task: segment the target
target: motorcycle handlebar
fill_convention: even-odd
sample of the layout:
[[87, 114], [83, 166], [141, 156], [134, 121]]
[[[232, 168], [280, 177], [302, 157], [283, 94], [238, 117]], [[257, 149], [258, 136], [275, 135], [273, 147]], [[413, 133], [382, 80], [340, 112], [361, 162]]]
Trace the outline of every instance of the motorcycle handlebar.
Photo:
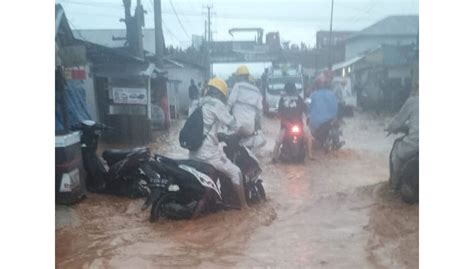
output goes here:
[[389, 135], [394, 134], [403, 133], [404, 135], [408, 135], [409, 131], [408, 127], [403, 127], [395, 130], [391, 130], [385, 129], [385, 130], [387, 133], [386, 137], [391, 136]]

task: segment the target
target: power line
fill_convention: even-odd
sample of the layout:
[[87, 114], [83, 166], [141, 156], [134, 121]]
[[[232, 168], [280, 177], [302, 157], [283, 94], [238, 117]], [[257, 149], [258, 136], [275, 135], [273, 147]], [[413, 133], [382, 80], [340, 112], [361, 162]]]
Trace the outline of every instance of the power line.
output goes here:
[[[247, 16], [246, 19], [249, 20], [264, 20], [269, 21], [292, 22], [305, 22], [309, 21], [316, 22], [314, 21], [322, 22], [326, 22], [327, 20], [326, 18], [322, 18], [315, 20], [314, 17], [310, 18], [306, 17], [284, 17], [280, 16], [268, 17], [253, 18]], [[203, 13], [192, 13], [178, 12], [175, 10], [170, 11], [162, 11], [162, 14], [169, 15], [189, 17], [201, 17]], [[72, 3], [81, 5], [85, 6], [107, 8], [113, 8], [118, 10], [122, 10], [124, 8], [117, 6], [101, 6], [94, 2], [90, 3], [86, 3], [74, 2], [69, 1], [63, 3]], [[235, 15], [226, 14], [222, 15], [216, 15], [214, 14], [216, 18], [227, 19], [243, 19], [243, 17], [237, 14]], [[351, 18], [340, 20], [338, 21], [347, 21], [351, 22], [355, 20], [361, 16], [358, 14], [360, 16], [352, 16]], [[101, 16], [110, 17], [116, 17], [109, 14], [101, 13], [93, 13]], [[81, 13], [73, 11], [71, 13], [89, 15], [89, 13]], [[358, 13], [360, 13], [368, 7], [360, 9]], [[146, 11], [153, 14], [153, 9]], [[182, 27], [184, 28], [184, 24]]]
[[372, 0], [367, 3], [367, 4], [357, 12], [355, 16], [352, 16], [352, 18], [347, 20], [348, 21], [343, 24], [345, 28], [348, 24], [354, 24], [358, 22], [362, 19], [364, 15], [372, 9], [374, 5], [376, 0]]
[[[191, 24], [192, 25], [188, 19], [187, 16], [183, 16], [186, 23], [189, 25]], [[180, 7], [182, 6], [178, 5], [179, 10], [182, 8]], [[178, 12], [178, 14], [183, 14], [179, 12]]]
[[67, 1], [63, 3], [65, 4], [69, 4], [85, 6], [92, 7], [99, 7], [108, 8], [119, 9], [123, 9], [123, 7], [120, 7], [118, 6], [114, 3], [106, 3], [90, 2], [84, 3], [86, 2]]
[[[179, 39], [173, 32], [169, 29], [164, 20], [162, 20], [162, 25], [165, 30], [172, 39], [178, 43], [182, 44], [184, 41]], [[153, 7], [153, 3], [152, 0], [149, 0], [150, 5]], [[154, 11], [152, 8], [150, 12], [151, 13], [154, 15]], [[164, 13], [163, 11], [162, 13]]]
[[170, 3], [173, 11], [183, 31], [189, 39], [190, 37], [182, 23], [177, 13], [176, 12], [176, 11], [172, 2], [172, 0], [169, 0]]
[[165, 30], [171, 37], [172, 38], [179, 43], [182, 43], [182, 41], [177, 38], [176, 35], [175, 36], [171, 30], [170, 32], [170, 30], [164, 22], [163, 20], [162, 22], [163, 26], [165, 29]]

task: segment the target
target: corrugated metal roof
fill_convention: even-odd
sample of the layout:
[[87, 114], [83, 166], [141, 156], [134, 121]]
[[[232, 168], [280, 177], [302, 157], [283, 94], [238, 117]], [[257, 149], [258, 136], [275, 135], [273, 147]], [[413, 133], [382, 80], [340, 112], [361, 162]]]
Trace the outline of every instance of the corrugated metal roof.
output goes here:
[[379, 36], [402, 35], [408, 35], [417, 36], [419, 29], [419, 15], [393, 15], [395, 16], [390, 16], [356, 33], [348, 38], [347, 41], [361, 36]]
[[[124, 47], [125, 40], [114, 40], [114, 38], [121, 37], [126, 37], [126, 29], [92, 29], [90, 30], [73, 30], [73, 33], [76, 39], [87, 41], [109, 47], [113, 48]], [[142, 29], [143, 37], [143, 49], [155, 55], [155, 36], [154, 29]]]

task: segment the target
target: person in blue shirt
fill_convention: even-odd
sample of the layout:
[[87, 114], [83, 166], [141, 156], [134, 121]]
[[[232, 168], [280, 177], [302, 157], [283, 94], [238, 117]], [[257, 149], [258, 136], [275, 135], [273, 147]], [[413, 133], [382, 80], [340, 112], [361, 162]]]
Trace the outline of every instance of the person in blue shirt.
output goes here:
[[324, 72], [315, 79], [315, 91], [310, 95], [311, 102], [309, 108], [309, 112], [310, 116], [309, 125], [312, 134], [317, 141], [321, 142], [328, 135], [331, 121], [337, 118], [338, 112], [338, 101], [335, 93], [330, 88], [331, 77], [328, 72]]

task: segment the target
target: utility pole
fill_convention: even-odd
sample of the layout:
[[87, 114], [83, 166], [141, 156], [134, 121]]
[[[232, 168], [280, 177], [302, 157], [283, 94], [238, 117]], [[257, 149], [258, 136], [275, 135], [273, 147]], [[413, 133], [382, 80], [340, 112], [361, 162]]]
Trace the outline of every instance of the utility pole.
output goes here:
[[207, 10], [207, 17], [208, 15], [207, 24], [208, 41], [210, 43], [212, 39], [211, 22], [211, 9], [213, 8], [212, 4], [211, 6], [208, 5], [206, 6]]
[[207, 33], [208, 35], [207, 30], [207, 20], [205, 20], [205, 26], [204, 24], [205, 34], [204, 39], [207, 41], [208, 40]]
[[330, 45], [329, 50], [329, 57], [328, 55], [329, 61], [328, 61], [329, 66], [329, 70], [332, 71], [332, 62], [333, 44], [332, 26], [333, 18], [333, 12], [334, 0], [332, 0], [331, 9], [330, 27], [329, 38]]
[[[137, 4], [134, 16], [132, 16], [130, 11], [131, 7], [131, 0], [123, 0], [124, 7], [125, 11], [125, 19], [121, 19], [122, 22], [125, 22], [126, 26], [126, 43], [129, 47], [133, 55], [143, 58], [144, 56], [143, 51], [142, 28], [144, 25], [144, 12], [143, 7], [141, 4], [141, 0], [137, 0]], [[117, 40], [122, 38], [114, 38]]]
[[161, 0], [154, 0], [154, 14], [155, 42], [155, 47], [156, 65], [161, 68], [163, 67], [163, 62], [164, 48], [165, 42], [164, 44], [164, 39], [162, 27], [162, 19], [161, 4]]
[[211, 78], [212, 74], [212, 65], [210, 61], [211, 47], [212, 36], [211, 25], [211, 9], [214, 7], [211, 5], [206, 5], [208, 6], [203, 6], [203, 8], [207, 8], [207, 31], [206, 29], [207, 37], [207, 55], [208, 68], [207, 72], [208, 74], [208, 78]]
[[129, 46], [131, 46], [132, 36], [132, 29], [131, 25], [132, 21], [132, 18], [130, 10], [131, 6], [131, 0], [123, 0], [125, 16], [125, 18], [120, 20], [121, 21], [125, 23], [126, 27], [126, 39]]
[[142, 27], [144, 27], [144, 10], [140, 0], [137, 0], [134, 17], [135, 19], [136, 25], [136, 39], [137, 51], [137, 55], [142, 58], [144, 57], [143, 40], [143, 36]]

